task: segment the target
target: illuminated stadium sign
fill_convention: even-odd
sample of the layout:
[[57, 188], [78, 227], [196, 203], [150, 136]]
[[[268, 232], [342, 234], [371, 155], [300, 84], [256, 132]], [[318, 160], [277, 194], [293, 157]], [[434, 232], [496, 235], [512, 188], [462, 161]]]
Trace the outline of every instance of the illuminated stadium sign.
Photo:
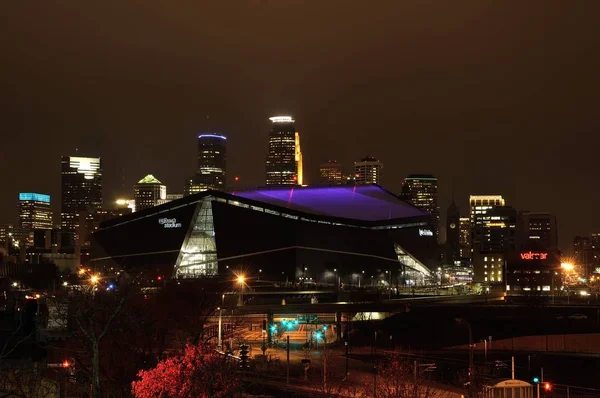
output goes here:
[[523, 260], [545, 260], [549, 257], [547, 252], [536, 252], [528, 251], [530, 252], [526, 252], [520, 253], [520, 258]]
[[159, 224], [163, 225], [163, 227], [167, 229], [170, 228], [180, 228], [182, 227], [182, 223], [176, 222], [178, 221], [174, 218], [162, 218], [158, 220]]
[[427, 229], [419, 229], [419, 236], [433, 236], [433, 232], [431, 230]]

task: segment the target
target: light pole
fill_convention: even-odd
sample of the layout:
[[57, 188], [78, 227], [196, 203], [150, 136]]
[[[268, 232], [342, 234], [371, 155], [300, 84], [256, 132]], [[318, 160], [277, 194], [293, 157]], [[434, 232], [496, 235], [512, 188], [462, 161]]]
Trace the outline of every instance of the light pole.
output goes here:
[[240, 285], [240, 295], [239, 297], [238, 306], [243, 306], [244, 302], [243, 301], [243, 295], [244, 291], [245, 277], [242, 275], [238, 275], [237, 280], [237, 281]]
[[220, 350], [221, 350], [222, 344], [222, 308], [220, 307], [218, 308], [219, 312], [218, 329], [218, 345], [217, 349]]
[[471, 326], [469, 322], [463, 318], [456, 318], [456, 322], [459, 324], [464, 324], [468, 327], [469, 341], [469, 374], [470, 392], [470, 396], [473, 397], [474, 387], [473, 383], [474, 381], [474, 374], [473, 355], [472, 332]]
[[387, 274], [389, 274], [388, 285], [388, 299], [391, 299], [392, 281], [392, 272], [387, 270], [384, 272]]

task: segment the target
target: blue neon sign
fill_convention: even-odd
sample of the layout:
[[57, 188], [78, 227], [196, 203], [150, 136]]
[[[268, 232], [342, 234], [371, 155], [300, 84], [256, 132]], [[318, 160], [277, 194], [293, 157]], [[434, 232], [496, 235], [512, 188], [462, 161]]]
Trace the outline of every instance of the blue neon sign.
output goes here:
[[50, 203], [50, 195], [45, 194], [33, 193], [19, 193], [19, 200], [22, 201], [37, 201], [46, 203]]

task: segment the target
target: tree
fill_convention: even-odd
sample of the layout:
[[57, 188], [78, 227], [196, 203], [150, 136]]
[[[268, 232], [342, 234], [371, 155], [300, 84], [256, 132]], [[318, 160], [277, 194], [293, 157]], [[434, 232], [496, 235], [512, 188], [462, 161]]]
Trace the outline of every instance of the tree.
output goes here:
[[376, 366], [377, 375], [376, 380], [366, 383], [364, 397], [391, 398], [442, 398], [449, 395], [443, 391], [433, 388], [420, 377], [415, 378], [414, 373], [410, 363], [397, 356], [391, 356], [385, 361]]
[[182, 354], [165, 359], [159, 362], [156, 367], [148, 370], [141, 370], [138, 374], [139, 380], [132, 382], [132, 393], [137, 398], [153, 398], [157, 397], [174, 398], [185, 398], [189, 397], [208, 398], [231, 397], [235, 395], [239, 388], [239, 379], [235, 372], [237, 364], [226, 357], [211, 351], [205, 345], [187, 345]]

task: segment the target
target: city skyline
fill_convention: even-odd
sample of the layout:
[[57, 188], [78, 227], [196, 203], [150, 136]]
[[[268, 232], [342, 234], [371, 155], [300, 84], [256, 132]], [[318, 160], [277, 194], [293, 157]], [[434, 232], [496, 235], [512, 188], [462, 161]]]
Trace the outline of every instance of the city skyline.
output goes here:
[[[228, 182], [238, 175], [240, 185], [258, 186], [263, 184], [269, 114], [292, 114], [297, 117], [308, 184], [317, 182], [318, 165], [333, 156], [348, 166], [368, 152], [385, 163], [386, 188], [399, 193], [402, 176], [412, 173], [430, 173], [439, 177], [440, 209], [449, 206], [452, 189], [463, 217], [468, 209], [468, 194], [501, 193], [516, 209], [552, 213], [560, 220], [560, 243], [563, 248], [577, 235], [589, 235], [600, 228], [600, 214], [584, 218], [573, 215], [573, 208], [592, 208], [600, 193], [591, 183], [595, 175], [593, 144], [600, 123], [592, 110], [597, 89], [595, 39], [588, 31], [593, 13], [583, 8], [546, 8], [542, 17], [531, 4], [454, 5], [452, 13], [430, 14], [425, 5], [384, 4], [377, 8], [331, 2], [315, 13], [313, 7], [296, 4], [263, 7], [264, 15], [242, 6], [231, 17], [237, 22], [227, 27], [213, 25], [230, 11], [220, 4], [203, 12], [199, 8], [159, 9], [140, 16], [137, 9], [123, 6], [123, 14], [139, 16], [138, 39], [128, 39], [130, 28], [96, 5], [88, 5], [78, 18], [64, 19], [76, 10], [68, 6], [40, 5], [40, 14], [31, 14], [19, 5], [11, 5], [3, 29], [4, 37], [21, 37], [19, 42], [1, 44], [7, 59], [3, 65], [0, 119], [8, 140], [1, 154], [8, 165], [20, 162], [19, 148], [28, 148], [29, 165], [16, 173], [5, 167], [0, 174], [8, 193], [0, 199], [0, 223], [15, 223], [14, 194], [33, 190], [52, 194], [54, 214], [60, 193], [57, 158], [80, 151], [103, 159], [105, 201], [131, 192], [131, 187], [143, 174], [156, 173], [172, 192], [182, 191], [181, 182], [196, 166], [193, 141], [199, 132], [216, 129], [228, 136]], [[280, 12], [314, 23], [312, 31], [294, 31], [273, 38], [267, 31], [281, 27]], [[473, 164], [486, 164], [488, 155], [479, 150], [486, 137], [496, 137], [493, 153], [510, 154], [500, 167], [478, 168]], [[156, 15], [163, 15], [170, 30], [164, 41], [155, 40]], [[342, 9], [349, 10], [341, 27], [335, 30], [327, 24]], [[562, 195], [565, 180], [583, 189], [579, 196]], [[433, 18], [426, 26], [403, 19], [416, 14]], [[53, 55], [71, 51], [81, 56], [54, 61]], [[366, 18], [389, 30], [378, 30], [358, 22]], [[516, 24], [528, 27], [518, 32], [504, 28]], [[110, 65], [114, 58], [123, 60], [118, 71]], [[172, 46], [181, 54], [177, 58], [166, 55]], [[389, 15], [399, 19], [398, 24], [386, 24]], [[486, 33], [474, 39], [472, 33], [480, 28]], [[189, 43], [189, 36], [211, 38]], [[578, 63], [562, 63], [557, 60], [578, 58]], [[20, 66], [44, 63], [43, 69]], [[444, 40], [422, 40], [422, 36], [439, 37]], [[203, 19], [192, 24], [187, 15]], [[238, 30], [255, 33], [241, 36]], [[208, 114], [211, 126], [203, 125]], [[218, 38], [210, 33], [221, 29]]]

